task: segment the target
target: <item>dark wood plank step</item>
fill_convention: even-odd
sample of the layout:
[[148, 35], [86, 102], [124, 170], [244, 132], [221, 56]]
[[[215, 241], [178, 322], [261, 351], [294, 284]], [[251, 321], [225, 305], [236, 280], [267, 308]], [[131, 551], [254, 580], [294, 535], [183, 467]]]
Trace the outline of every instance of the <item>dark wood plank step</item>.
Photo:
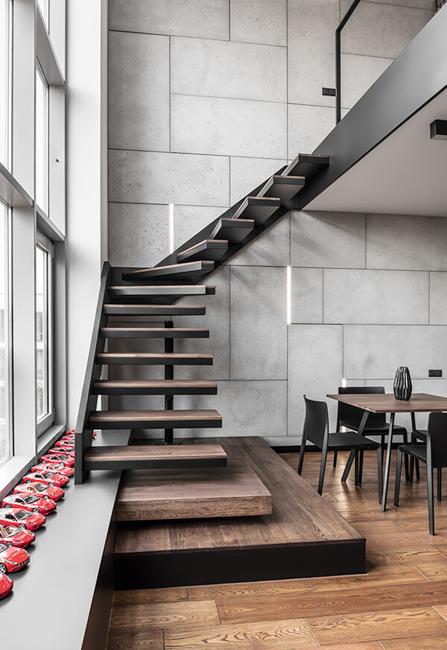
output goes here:
[[305, 178], [302, 176], [288, 176], [274, 175], [269, 179], [260, 192], [258, 196], [267, 197], [275, 197], [280, 199], [281, 205], [285, 205], [291, 199], [305, 186]]
[[304, 176], [307, 183], [311, 180], [328, 166], [330, 160], [328, 156], [318, 156], [310, 154], [304, 154], [300, 153], [296, 157], [281, 174], [283, 176]]
[[215, 295], [215, 287], [206, 285], [137, 285], [117, 285], [111, 286], [109, 290], [112, 294], [117, 296], [146, 297], [162, 297], [167, 296], [174, 297], [181, 296], [204, 295]]
[[235, 220], [241, 217], [245, 219], [253, 219], [257, 225], [261, 225], [271, 217], [280, 207], [280, 199], [276, 197], [250, 196], [243, 201], [233, 216]]
[[97, 411], [92, 413], [89, 418], [89, 426], [93, 429], [139, 429], [143, 428], [152, 429], [177, 428], [218, 428], [222, 426], [222, 416], [215, 410], [150, 410], [142, 411]]
[[165, 279], [180, 278], [186, 281], [198, 279], [214, 270], [214, 261], [200, 260], [196, 261], [142, 269], [123, 274], [123, 280], [128, 281], [143, 281], [154, 278], [162, 280]]
[[93, 446], [85, 453], [85, 468], [89, 470], [112, 469], [117, 470], [156, 469], [165, 469], [226, 466], [227, 462], [227, 455], [221, 444], [210, 444], [201, 445], [182, 444], [178, 445], [142, 445], [120, 446]]
[[198, 259], [218, 261], [225, 254], [228, 249], [228, 241], [226, 240], [208, 239], [198, 243], [182, 251], [177, 256], [178, 262], [193, 261]]
[[103, 306], [104, 313], [108, 315], [153, 315], [157, 316], [174, 315], [204, 315], [206, 312], [206, 307], [202, 305], [169, 305], [147, 304], [114, 304], [108, 303]]
[[93, 391], [96, 394], [109, 395], [174, 395], [217, 394], [217, 382], [202, 380], [102, 380], [94, 382]]
[[227, 240], [230, 244], [240, 243], [251, 233], [255, 226], [255, 222], [254, 219], [244, 219], [240, 218], [236, 219], [230, 218], [221, 218], [210, 235], [210, 239], [222, 239]]
[[158, 338], [162, 339], [167, 338], [209, 338], [209, 330], [201, 328], [170, 328], [148, 327], [136, 327], [123, 326], [119, 327], [105, 327], [100, 330], [100, 336], [107, 338]]
[[[232, 539], [222, 534], [222, 522], [212, 521], [224, 517], [248, 517], [266, 515], [265, 520], [272, 512], [272, 498], [270, 493], [249, 463], [237, 458], [232, 457], [226, 468], [176, 470], [141, 470], [125, 476], [117, 498], [116, 514], [119, 521], [141, 521], [198, 519], [197, 525], [201, 528], [201, 536], [197, 541], [198, 545], [214, 542], [207, 532], [207, 526], [215, 524], [220, 528], [220, 539], [230, 543]], [[225, 529], [235, 526], [234, 519], [225, 522]], [[261, 523], [252, 522], [257, 529], [262, 529], [265, 524], [263, 518]], [[249, 530], [251, 526], [245, 519], [241, 525]], [[184, 522], [183, 526], [188, 529], [190, 525], [196, 527], [192, 522]], [[183, 540], [176, 537], [172, 542], [181, 544]], [[176, 528], [182, 525], [180, 521], [173, 524]], [[183, 538], [188, 540], [188, 532]]]
[[213, 361], [213, 354], [183, 353], [146, 353], [142, 352], [134, 353], [108, 353], [100, 353], [96, 355], [96, 363], [107, 365], [201, 365], [212, 365]]

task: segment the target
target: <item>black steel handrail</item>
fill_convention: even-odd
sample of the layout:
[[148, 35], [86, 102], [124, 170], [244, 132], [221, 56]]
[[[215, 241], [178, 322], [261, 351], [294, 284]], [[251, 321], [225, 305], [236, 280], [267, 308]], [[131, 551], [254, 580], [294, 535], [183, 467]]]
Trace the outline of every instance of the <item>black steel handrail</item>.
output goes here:
[[361, 0], [354, 0], [347, 11], [337, 28], [335, 34], [335, 71], [336, 93], [336, 123], [340, 122], [341, 118], [341, 40], [341, 32], [350, 19]]

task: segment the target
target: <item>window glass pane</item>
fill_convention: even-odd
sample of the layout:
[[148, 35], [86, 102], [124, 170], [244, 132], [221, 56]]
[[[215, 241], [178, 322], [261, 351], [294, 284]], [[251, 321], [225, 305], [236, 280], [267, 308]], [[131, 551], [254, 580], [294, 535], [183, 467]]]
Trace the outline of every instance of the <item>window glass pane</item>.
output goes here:
[[38, 4], [43, 18], [48, 29], [49, 4], [49, 0], [38, 0]]
[[39, 246], [36, 246], [36, 391], [37, 413], [37, 422], [41, 421], [50, 412], [49, 357], [49, 253]]
[[10, 66], [10, 0], [0, 0], [0, 162], [9, 169], [9, 138], [10, 112], [9, 108], [10, 104], [10, 76], [9, 72]]
[[36, 74], [36, 173], [36, 203], [45, 211], [47, 211], [48, 183], [48, 85], [39, 67], [37, 67]]
[[10, 388], [11, 375], [10, 370], [10, 320], [9, 297], [9, 267], [10, 263], [9, 246], [8, 208], [0, 201], [0, 464], [11, 456], [11, 443]]

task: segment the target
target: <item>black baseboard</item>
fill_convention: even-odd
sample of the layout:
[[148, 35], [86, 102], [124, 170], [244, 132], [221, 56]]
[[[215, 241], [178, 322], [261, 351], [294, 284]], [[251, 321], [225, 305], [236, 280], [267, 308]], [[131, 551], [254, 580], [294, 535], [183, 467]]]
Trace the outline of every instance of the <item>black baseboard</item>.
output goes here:
[[209, 549], [194, 551], [166, 553], [136, 553], [115, 555], [115, 589], [128, 589], [185, 586], [195, 585], [315, 577], [366, 573], [365, 540], [360, 539], [355, 541], [347, 541], [304, 544], [294, 544], [242, 549], [216, 550]]

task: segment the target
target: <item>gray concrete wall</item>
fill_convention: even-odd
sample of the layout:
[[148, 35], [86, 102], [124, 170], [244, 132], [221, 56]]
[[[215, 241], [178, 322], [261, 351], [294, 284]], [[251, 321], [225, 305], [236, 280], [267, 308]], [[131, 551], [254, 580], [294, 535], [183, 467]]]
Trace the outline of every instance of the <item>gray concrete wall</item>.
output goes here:
[[[109, 198], [110, 202], [109, 257], [113, 265], [152, 265], [169, 252], [169, 203], [174, 204], [174, 230], [170, 237], [177, 245], [258, 184], [298, 152], [312, 152], [333, 127], [335, 122], [334, 97], [322, 97], [322, 87], [334, 87], [334, 30], [350, 2], [346, 0], [109, 0]], [[391, 0], [387, 2], [361, 2], [343, 35], [343, 107], [349, 109], [432, 16], [433, 0]], [[141, 227], [138, 243], [131, 231]]]
[[[133, 0], [111, 0], [109, 44], [109, 258], [114, 265], [152, 265], [182, 243], [299, 151], [312, 151], [334, 124], [334, 100], [321, 94], [321, 86], [333, 86], [333, 33], [340, 16], [339, 0]], [[209, 279], [216, 287], [216, 296], [207, 296], [207, 317], [177, 319], [178, 324], [209, 326], [211, 339], [178, 342], [178, 351], [214, 351], [214, 367], [177, 368], [177, 377], [208, 377], [220, 380], [217, 397], [175, 399], [177, 408], [217, 408], [224, 414], [224, 435], [261, 435], [275, 444], [296, 444], [300, 437], [303, 417], [302, 393], [320, 399], [343, 383], [385, 385], [388, 391], [397, 365], [409, 365], [416, 389], [446, 393], [445, 380], [427, 380], [428, 368], [444, 368], [447, 326], [447, 221], [413, 216], [291, 213]], [[396, 4], [362, 2], [355, 20], [344, 39], [344, 107], [349, 108], [431, 16], [432, 0], [396, 0]], [[118, 408], [162, 408], [162, 399], [132, 398], [112, 400]], [[111, 369], [111, 373], [161, 377], [160, 368]], [[290, 270], [290, 324], [287, 320], [287, 266]], [[115, 350], [128, 350], [128, 342], [114, 341]], [[134, 348], [148, 350], [148, 341], [139, 341]]]

